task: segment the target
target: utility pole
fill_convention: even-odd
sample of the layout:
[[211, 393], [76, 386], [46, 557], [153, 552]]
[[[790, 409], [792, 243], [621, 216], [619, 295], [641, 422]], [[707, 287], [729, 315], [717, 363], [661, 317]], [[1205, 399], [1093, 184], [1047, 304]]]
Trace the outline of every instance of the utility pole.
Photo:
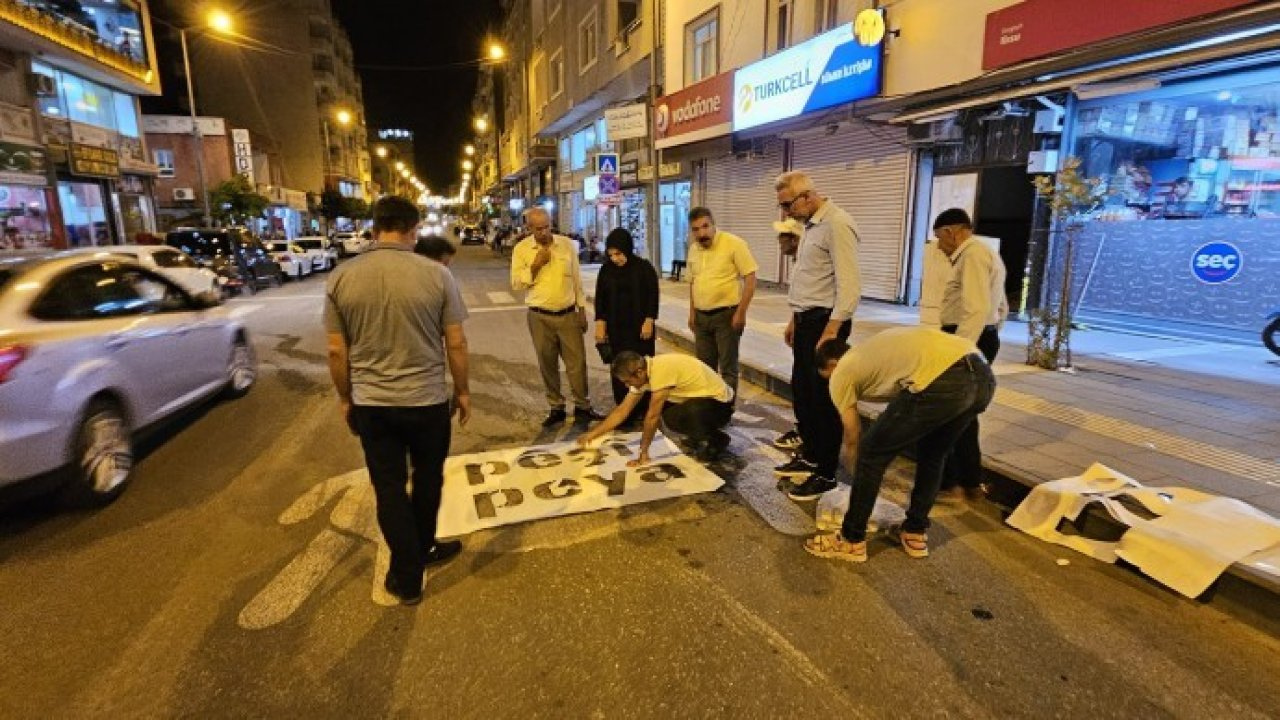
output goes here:
[[656, 128], [655, 117], [659, 88], [658, 84], [659, 72], [658, 54], [661, 36], [659, 7], [661, 0], [649, 0], [651, 11], [652, 44], [649, 59], [650, 82], [648, 94], [646, 120], [648, 130], [649, 150], [649, 163], [652, 171], [651, 186], [651, 196], [646, 206], [646, 232], [649, 257], [660, 275], [662, 271], [661, 242], [659, 224], [660, 184], [660, 159], [656, 144]]

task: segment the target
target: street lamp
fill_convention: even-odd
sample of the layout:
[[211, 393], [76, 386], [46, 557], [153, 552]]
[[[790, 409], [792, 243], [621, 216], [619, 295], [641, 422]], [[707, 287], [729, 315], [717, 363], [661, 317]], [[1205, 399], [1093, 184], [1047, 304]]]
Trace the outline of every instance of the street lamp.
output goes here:
[[464, 147], [464, 153], [468, 156], [473, 156], [477, 150], [473, 145], [469, 144]]
[[463, 160], [461, 164], [462, 169], [468, 171], [474, 169], [474, 163], [470, 160]]
[[[192, 26], [179, 29], [179, 32], [192, 126], [192, 135], [194, 139], [199, 191], [203, 202], [203, 222], [206, 227], [212, 225], [211, 208], [204, 167], [203, 137], [198, 124], [193, 81], [189, 57], [187, 31], [197, 29], [201, 26]], [[231, 32], [233, 25], [230, 15], [220, 10], [213, 10], [206, 18], [208, 28], [216, 32], [226, 34]]]
[[388, 149], [384, 146], [378, 146], [375, 151], [375, 153], [379, 158], [384, 159], [388, 156]]
[[394, 166], [398, 172], [403, 172], [406, 168], [406, 164], [402, 161], [397, 161]]
[[476, 118], [475, 117], [473, 125], [478, 132], [487, 132], [489, 125], [487, 118], [483, 116], [480, 116]]
[[493, 40], [488, 47], [488, 60], [495, 62], [500, 62], [505, 59], [506, 55], [505, 48], [499, 43]]
[[[325, 176], [323, 184], [327, 186], [327, 182], [330, 175], [337, 175], [333, 171], [330, 150], [330, 139], [329, 116], [322, 116], [322, 122], [324, 149], [323, 159], [324, 159]], [[353, 117], [352, 113], [343, 107], [333, 111], [333, 118], [339, 125], [344, 127], [352, 123]], [[345, 152], [342, 157], [345, 161]]]

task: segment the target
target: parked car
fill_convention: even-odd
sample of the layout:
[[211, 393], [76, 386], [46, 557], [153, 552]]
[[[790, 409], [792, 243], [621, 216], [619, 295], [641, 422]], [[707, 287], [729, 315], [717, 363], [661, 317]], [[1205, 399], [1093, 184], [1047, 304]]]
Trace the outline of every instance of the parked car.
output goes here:
[[265, 248], [250, 232], [241, 228], [184, 228], [167, 233], [166, 244], [184, 251], [203, 267], [207, 267], [223, 278], [223, 285], [231, 292], [246, 290], [253, 292], [271, 284], [279, 285], [283, 278], [283, 272], [279, 265], [269, 257]]
[[471, 225], [462, 228], [460, 240], [460, 245], [483, 245], [485, 241], [485, 237], [483, 231], [477, 226]]
[[312, 273], [312, 261], [307, 255], [306, 251], [294, 243], [286, 241], [272, 241], [265, 244], [266, 249], [271, 257], [280, 267], [285, 276], [298, 281]]
[[368, 231], [364, 231], [359, 233], [353, 232], [337, 232], [334, 237], [335, 242], [343, 248], [343, 252], [348, 255], [354, 255], [367, 251], [372, 245], [372, 234]]
[[176, 248], [160, 245], [120, 245], [76, 249], [70, 252], [100, 256], [115, 254], [130, 258], [147, 268], [163, 275], [178, 284], [191, 295], [211, 294], [215, 297], [222, 297], [222, 285], [217, 274], [210, 269], [202, 267], [186, 253]]
[[294, 243], [304, 250], [312, 262], [313, 269], [317, 271], [327, 271], [333, 268], [337, 263], [339, 256], [338, 250], [327, 238], [320, 236], [303, 236], [295, 239]]
[[116, 498], [130, 481], [135, 436], [181, 410], [221, 392], [235, 398], [248, 392], [257, 376], [256, 359], [244, 324], [211, 298], [192, 296], [166, 277], [122, 256], [99, 257], [78, 253], [60, 253], [38, 257], [0, 259], [0, 391], [0, 488], [15, 490], [37, 480], [58, 480], [66, 500], [79, 504], [103, 504]]

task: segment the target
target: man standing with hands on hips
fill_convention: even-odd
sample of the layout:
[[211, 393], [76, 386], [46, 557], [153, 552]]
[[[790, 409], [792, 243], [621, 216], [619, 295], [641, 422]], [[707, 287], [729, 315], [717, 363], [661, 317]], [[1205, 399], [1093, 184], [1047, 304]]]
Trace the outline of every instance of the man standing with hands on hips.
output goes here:
[[693, 242], [689, 245], [688, 264], [691, 286], [691, 297], [688, 324], [695, 341], [695, 353], [698, 359], [719, 373], [729, 387], [736, 393], [738, 389], [739, 369], [739, 345], [746, 322], [746, 315], [755, 290], [758, 266], [745, 241], [733, 234], [718, 230], [710, 209], [697, 206], [689, 212], [688, 219]]
[[588, 328], [585, 310], [585, 301], [577, 253], [570, 238], [551, 233], [551, 217], [544, 208], [536, 207], [526, 211], [525, 222], [532, 235], [519, 242], [513, 252], [511, 284], [514, 291], [526, 291], [525, 300], [529, 310], [528, 323], [550, 409], [542, 424], [549, 428], [565, 421], [567, 417], [561, 386], [559, 363], [563, 358], [573, 397], [575, 422], [587, 422], [604, 418], [591, 408], [588, 396], [584, 334]]
[[846, 340], [851, 332], [852, 319], [860, 299], [860, 276], [857, 232], [851, 216], [817, 193], [808, 174], [796, 171], [782, 173], [774, 183], [780, 209], [805, 225], [787, 298], [793, 314], [785, 332], [785, 340], [792, 349], [793, 363], [791, 383], [797, 428], [776, 440], [776, 446], [796, 451], [792, 460], [774, 470], [776, 474], [791, 480], [790, 498], [800, 501], [812, 500], [834, 488], [842, 432], [840, 416], [830, 397], [827, 380], [819, 375], [816, 359], [817, 347], [831, 339]]

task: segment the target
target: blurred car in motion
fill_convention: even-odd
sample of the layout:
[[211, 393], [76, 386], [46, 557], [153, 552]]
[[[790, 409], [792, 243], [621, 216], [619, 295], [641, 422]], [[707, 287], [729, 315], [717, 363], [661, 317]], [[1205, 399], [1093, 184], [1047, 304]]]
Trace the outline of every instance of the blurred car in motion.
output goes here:
[[167, 278], [125, 257], [61, 253], [29, 258], [16, 257], [0, 260], [0, 431], [0, 490], [44, 485], [40, 480], [57, 480], [65, 501], [82, 505], [102, 505], [116, 498], [129, 483], [134, 460], [134, 440], [138, 433], [219, 392], [235, 398], [249, 391], [257, 376], [256, 359], [244, 325], [214, 299], [193, 296]]
[[254, 292], [272, 284], [280, 284], [283, 279], [283, 272], [279, 265], [269, 257], [265, 248], [248, 230], [240, 228], [183, 228], [167, 233], [165, 241], [166, 245], [180, 249], [202, 266], [211, 270], [219, 275], [225, 288], [232, 293], [244, 290]]
[[209, 293], [216, 297], [222, 297], [223, 285], [217, 273], [200, 265], [182, 250], [167, 246], [145, 245], [120, 245], [77, 249], [69, 252], [92, 255], [99, 257], [107, 255], [120, 255], [134, 260], [144, 267], [159, 273], [172, 280], [193, 296]]
[[280, 267], [284, 275], [295, 280], [300, 280], [313, 272], [312, 261], [307, 255], [306, 251], [294, 243], [286, 241], [272, 241], [264, 244], [270, 256]]
[[302, 249], [311, 260], [313, 269], [317, 271], [327, 271], [332, 269], [337, 263], [339, 256], [339, 252], [329, 240], [321, 236], [303, 236], [296, 238], [293, 242]]

